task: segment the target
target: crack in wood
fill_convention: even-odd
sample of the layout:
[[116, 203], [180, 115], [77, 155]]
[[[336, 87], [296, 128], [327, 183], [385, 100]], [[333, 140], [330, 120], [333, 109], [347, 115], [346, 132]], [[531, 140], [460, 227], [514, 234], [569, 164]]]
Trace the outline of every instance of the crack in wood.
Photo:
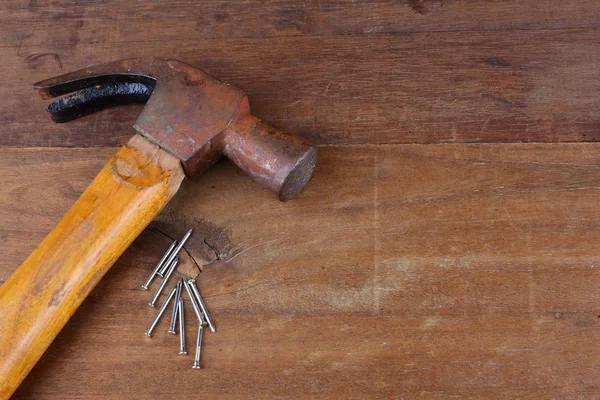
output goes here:
[[[164, 236], [168, 238], [172, 241], [177, 240], [166, 232], [157, 227], [149, 227], [148, 230], [152, 232], [157, 233]], [[185, 244], [182, 248], [188, 255], [190, 258], [194, 263], [200, 272], [201, 270], [202, 272], [202, 268], [194, 256], [186, 249]]]

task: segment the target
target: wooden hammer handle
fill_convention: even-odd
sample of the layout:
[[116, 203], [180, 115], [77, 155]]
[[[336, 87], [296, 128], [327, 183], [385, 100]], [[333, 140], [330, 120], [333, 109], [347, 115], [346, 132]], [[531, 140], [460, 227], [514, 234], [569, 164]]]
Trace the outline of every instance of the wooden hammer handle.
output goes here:
[[122, 147], [101, 171], [64, 217], [37, 248], [0, 288], [0, 399], [8, 399], [35, 364], [80, 304], [124, 251], [177, 191], [184, 177], [180, 161], [136, 134], [126, 146]]

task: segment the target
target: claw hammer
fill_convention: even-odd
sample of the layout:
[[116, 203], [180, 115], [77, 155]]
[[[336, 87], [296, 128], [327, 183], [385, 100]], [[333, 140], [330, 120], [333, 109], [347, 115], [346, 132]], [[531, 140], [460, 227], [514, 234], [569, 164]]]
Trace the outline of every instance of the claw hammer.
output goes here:
[[301, 138], [285, 134], [251, 115], [248, 98], [244, 93], [190, 65], [174, 59], [148, 57], [122, 60], [91, 67], [39, 82], [33, 86], [43, 99], [67, 95], [48, 105], [48, 110], [56, 122], [67, 121], [111, 105], [132, 102], [147, 102], [133, 127], [138, 132], [110, 160], [54, 229], [0, 288], [0, 400], [9, 398], [29, 372], [77, 308], [123, 252], [160, 211], [178, 190], [184, 178], [204, 171], [225, 155], [260, 184], [271, 190], [283, 201], [291, 199], [306, 185], [315, 167], [316, 149]]

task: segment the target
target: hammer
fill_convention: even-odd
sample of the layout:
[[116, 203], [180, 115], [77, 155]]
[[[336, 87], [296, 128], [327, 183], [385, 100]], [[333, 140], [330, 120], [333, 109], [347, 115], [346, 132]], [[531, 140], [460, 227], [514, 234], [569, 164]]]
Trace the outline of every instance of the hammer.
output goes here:
[[10, 397], [78, 307], [123, 252], [160, 211], [178, 190], [184, 178], [204, 171], [225, 155], [260, 184], [275, 193], [282, 202], [291, 199], [306, 185], [315, 167], [316, 149], [301, 138], [285, 134], [251, 115], [248, 98], [244, 93], [192, 66], [173, 59], [149, 57], [121, 60], [91, 67], [36, 83], [34, 87], [43, 99], [66, 95], [46, 107], [56, 122], [64, 122], [112, 105], [134, 102], [147, 102], [133, 127], [138, 132], [110, 160], [63, 218], [26, 260], [0, 288], [0, 400]]

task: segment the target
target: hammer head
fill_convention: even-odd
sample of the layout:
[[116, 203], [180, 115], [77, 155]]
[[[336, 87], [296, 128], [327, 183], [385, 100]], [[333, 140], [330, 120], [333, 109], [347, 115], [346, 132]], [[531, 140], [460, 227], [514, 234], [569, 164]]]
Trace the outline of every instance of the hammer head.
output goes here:
[[46, 107], [56, 122], [64, 122], [109, 106], [133, 102], [147, 102], [134, 125], [136, 131], [149, 140], [180, 159], [188, 175], [202, 172], [213, 164], [223, 155], [227, 156], [259, 183], [276, 193], [283, 202], [291, 199], [306, 185], [315, 167], [316, 149], [301, 138], [285, 134], [251, 115], [248, 98], [243, 92], [213, 77], [194, 67], [176, 60], [163, 58], [136, 58], [116, 61], [87, 68], [36, 83], [34, 87], [43, 99], [69, 94]]

